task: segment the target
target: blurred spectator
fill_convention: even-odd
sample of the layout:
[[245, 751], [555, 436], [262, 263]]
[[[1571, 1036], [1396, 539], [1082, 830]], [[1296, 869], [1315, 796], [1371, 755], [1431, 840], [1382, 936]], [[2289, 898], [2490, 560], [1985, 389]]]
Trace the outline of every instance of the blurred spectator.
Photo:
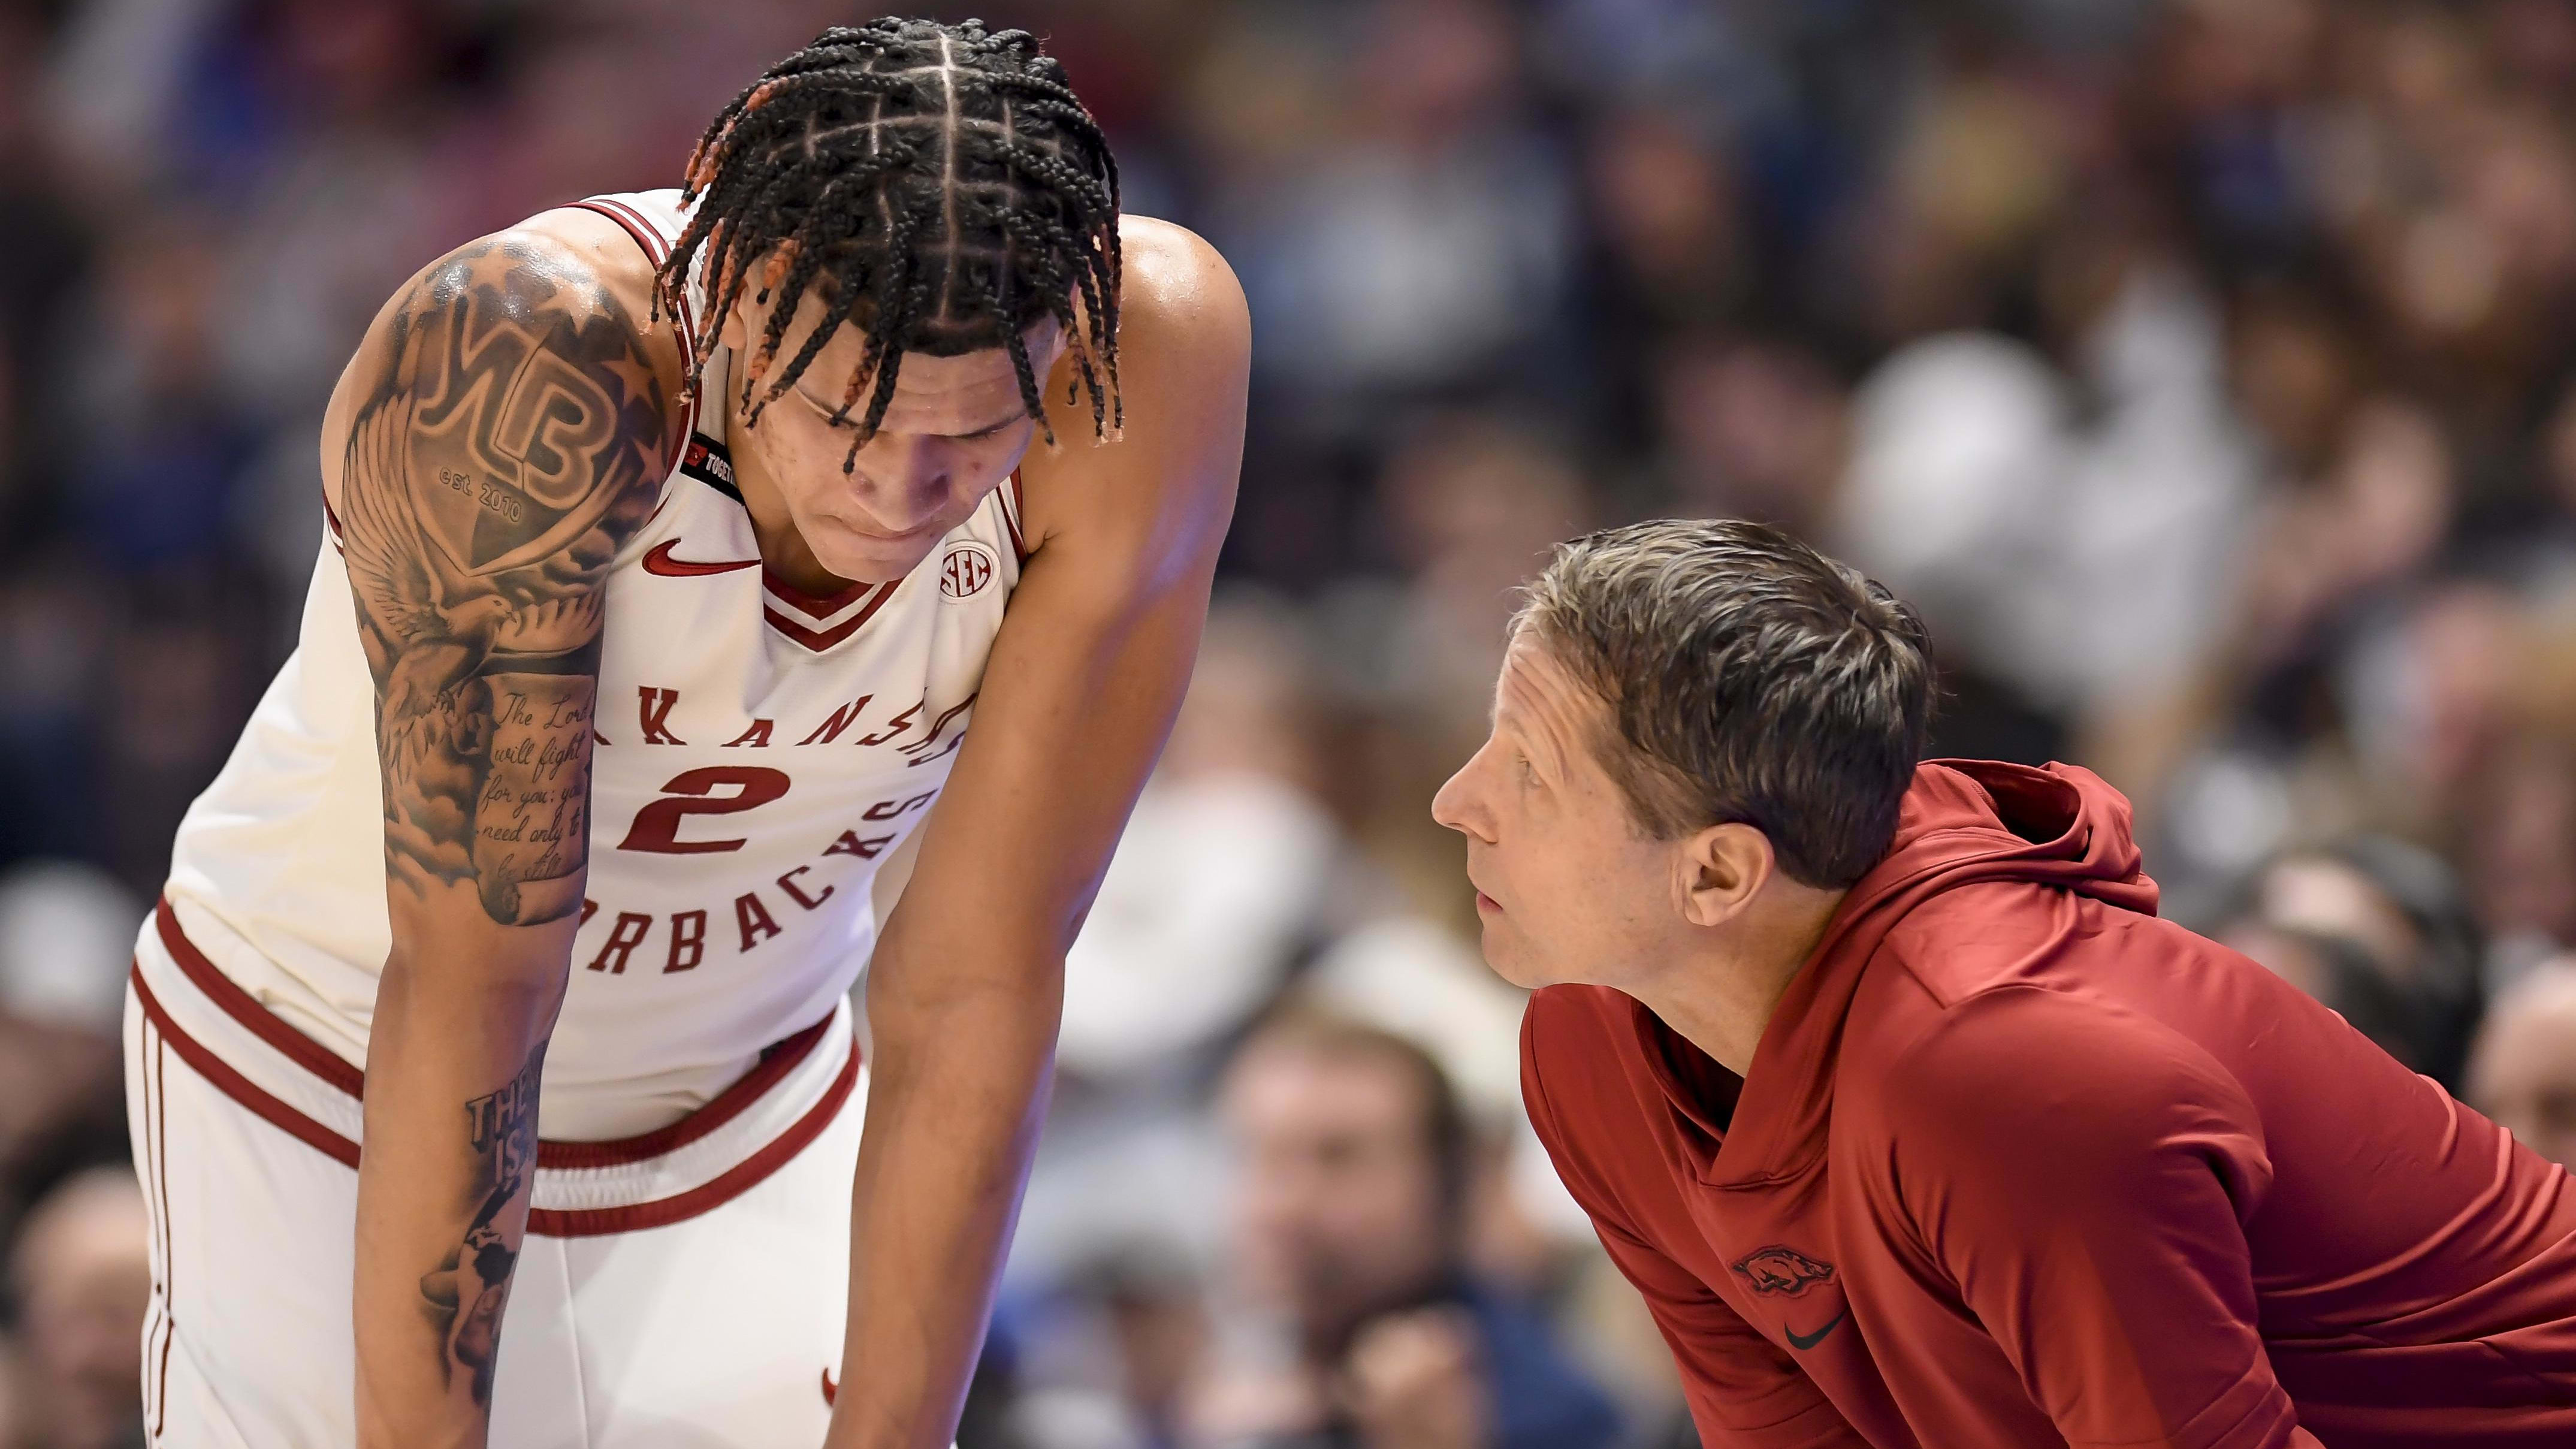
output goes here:
[[8, 1282], [18, 1309], [20, 1338], [26, 1358], [25, 1449], [127, 1449], [145, 1444], [140, 1403], [142, 1325], [151, 1294], [146, 1206], [130, 1171], [99, 1167], [66, 1180], [31, 1211], [8, 1264]]
[[71, 861], [32, 863], [0, 873], [0, 1012], [32, 1024], [85, 1031], [104, 1039], [117, 1035], [122, 1017], [125, 979], [145, 910], [140, 902], [104, 872]]
[[1319, 682], [1295, 615], [1238, 595], [1213, 605], [1188, 693], [1162, 760], [1139, 800], [1068, 963], [1059, 1066], [1095, 1083], [1150, 1075], [1238, 1026], [1275, 992], [1292, 961], [1315, 933], [1338, 843], [1334, 822], [1314, 798], [1324, 767], [1318, 756]]
[[2251, 956], [2339, 1013], [2399, 1061], [2454, 1088], [2459, 1086], [2480, 1003], [2480, 941], [2454, 876], [2440, 860], [2421, 849], [2383, 837], [2359, 837], [2322, 850], [2291, 851], [2249, 881], [2242, 906], [2216, 932], [2217, 938]]
[[2474, 1104], [2534, 1151], [2576, 1172], [2576, 964], [2557, 960], [2536, 968], [2496, 1000], [2477, 1042], [2469, 1073], [2469, 1096]]
[[1463, 1263], [1467, 1195], [1477, 1149], [1469, 1119], [1434, 1061], [1399, 1036], [1319, 1017], [1285, 1015], [1253, 1034], [1227, 1069], [1219, 1112], [1238, 1155], [1232, 1207], [1231, 1310], [1223, 1315], [1204, 1375], [1191, 1401], [1184, 1438], [1193, 1444], [1423, 1449], [1582, 1449], [1614, 1443], [1619, 1425], [1607, 1399], [1554, 1347], [1543, 1321], [1516, 1299], [1476, 1280]]
[[1014, 1284], [1039, 1283], [1145, 1240], [1165, 1243], [1182, 1259], [1215, 1247], [1205, 1206], [1214, 1173], [1199, 1097], [1221, 1051], [1324, 939], [1345, 848], [1337, 823], [1315, 794], [1324, 776], [1321, 681], [1300, 617], [1274, 600], [1236, 592], [1215, 601], [1188, 692], [1163, 757], [1141, 796], [1067, 962], [1058, 1079], [1011, 1265]]
[[1356, 33], [1337, 34], [1350, 20], [1313, 25], [1299, 40], [1285, 26], [1254, 20], [1261, 7], [1235, 7], [1253, 31], [1233, 43], [1272, 48], [1347, 41], [1335, 64], [1307, 72], [1335, 87], [1304, 151], [1235, 172], [1224, 155], [1214, 158], [1216, 180], [1231, 184], [1216, 204], [1264, 337], [1255, 367], [1310, 408], [1309, 420], [1330, 428], [1403, 395], [1546, 372], [1547, 343], [1558, 337], [1572, 246], [1571, 192], [1558, 146], [1538, 128], [1511, 8], [1499, 0], [1375, 0], [1359, 7]]

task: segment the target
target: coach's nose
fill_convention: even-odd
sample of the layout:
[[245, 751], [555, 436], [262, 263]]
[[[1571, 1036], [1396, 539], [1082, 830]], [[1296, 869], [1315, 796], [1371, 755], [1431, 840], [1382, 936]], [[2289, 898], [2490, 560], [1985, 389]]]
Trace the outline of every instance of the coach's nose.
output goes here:
[[1496, 839], [1492, 826], [1492, 817], [1482, 786], [1486, 763], [1493, 752], [1490, 742], [1467, 761], [1440, 787], [1432, 803], [1432, 815], [1436, 823], [1490, 844]]

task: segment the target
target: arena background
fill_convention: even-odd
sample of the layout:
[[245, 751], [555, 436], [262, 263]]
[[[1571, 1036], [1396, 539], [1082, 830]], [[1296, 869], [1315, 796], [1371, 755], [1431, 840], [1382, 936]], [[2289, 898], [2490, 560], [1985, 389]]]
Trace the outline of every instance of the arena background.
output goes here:
[[[1947, 678], [1936, 752], [2091, 764], [2134, 798], [2168, 911], [2259, 956], [2559, 1160], [2575, 1162], [2576, 733], [2576, 3], [2277, 0], [995, 0], [974, 13], [1043, 32], [1118, 145], [1131, 210], [1184, 221], [1218, 243], [1251, 294], [1258, 364], [1241, 501], [1201, 674], [1071, 967], [1061, 1081], [963, 1449], [1354, 1443], [1377, 1449], [1686, 1444], [1661, 1347], [1518, 1123], [1513, 994], [1481, 970], [1457, 847], [1426, 816], [1431, 790], [1477, 739], [1512, 587], [1561, 536], [1646, 514], [1739, 514], [1784, 524], [1888, 580], [1931, 618]], [[144, 1248], [124, 1153], [114, 1035], [126, 958], [183, 811], [289, 646], [321, 526], [313, 443], [324, 395], [369, 315], [403, 276], [451, 245], [582, 193], [667, 185], [706, 118], [765, 63], [855, 10], [800, 0], [0, 0], [0, 1346], [0, 1449], [133, 1445]], [[1462, 1279], [1529, 1339], [1508, 1347], [1436, 1314], [1319, 1364], [1293, 1328], [1394, 1229], [1361, 1191], [1422, 1148], [1307, 1166], [1355, 1189], [1322, 1203], [1247, 1144], [1236, 1044], [1279, 1010], [1379, 1024], [1430, 1049], [1476, 1123]], [[1381, 1107], [1364, 1066], [1272, 1095], [1262, 1129], [1323, 1142]], [[1321, 1382], [1359, 1384], [1346, 1437], [1296, 1439], [1277, 1409]]]

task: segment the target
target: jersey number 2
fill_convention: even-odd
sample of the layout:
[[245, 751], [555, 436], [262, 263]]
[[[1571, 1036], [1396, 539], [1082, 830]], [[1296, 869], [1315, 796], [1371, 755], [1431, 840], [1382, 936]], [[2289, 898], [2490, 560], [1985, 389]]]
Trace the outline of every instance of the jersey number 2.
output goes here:
[[[652, 853], [681, 854], [730, 852], [742, 848], [748, 839], [682, 840], [677, 835], [684, 818], [694, 815], [726, 815], [747, 811], [781, 798], [790, 789], [790, 777], [781, 770], [762, 767], [708, 767], [684, 771], [662, 786], [663, 796], [647, 804], [637, 813], [618, 849]], [[732, 793], [717, 795], [718, 787], [731, 787]]]

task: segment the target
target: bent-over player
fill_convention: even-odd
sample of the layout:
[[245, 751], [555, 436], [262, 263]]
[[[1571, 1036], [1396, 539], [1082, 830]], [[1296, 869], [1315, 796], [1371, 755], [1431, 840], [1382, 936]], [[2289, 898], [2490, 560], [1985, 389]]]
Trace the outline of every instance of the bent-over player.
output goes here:
[[2090, 771], [1970, 761], [1919, 764], [1934, 684], [1929, 642], [1913, 612], [1878, 585], [1771, 529], [1735, 522], [1656, 522], [1591, 536], [1559, 549], [1514, 625], [1488, 742], [1440, 792], [1435, 814], [1465, 835], [1489, 962], [1533, 992], [1522, 1034], [1524, 1098], [1540, 1136], [1611, 1256], [1644, 1295], [1678, 1362], [1701, 1440], [1712, 1449], [2030, 1449], [2122, 1445], [2202, 1449], [2485, 1449], [2576, 1444], [2576, 1182], [2256, 963], [2157, 917], [2124, 799]]
[[[179, 835], [168, 893], [142, 937], [127, 1025], [133, 1129], [156, 1232], [145, 1389], [152, 1442], [180, 1445], [946, 1446], [1020, 1188], [1059, 1010], [1061, 961], [1188, 676], [1240, 461], [1249, 332], [1241, 293], [1220, 258], [1179, 227], [1121, 215], [1111, 153], [1058, 67], [1026, 33], [888, 20], [830, 32], [770, 69], [710, 126], [678, 191], [595, 197], [462, 247], [424, 268], [379, 314], [330, 401], [321, 453], [331, 523], [294, 654]], [[846, 995], [869, 963], [866, 1070]]]

